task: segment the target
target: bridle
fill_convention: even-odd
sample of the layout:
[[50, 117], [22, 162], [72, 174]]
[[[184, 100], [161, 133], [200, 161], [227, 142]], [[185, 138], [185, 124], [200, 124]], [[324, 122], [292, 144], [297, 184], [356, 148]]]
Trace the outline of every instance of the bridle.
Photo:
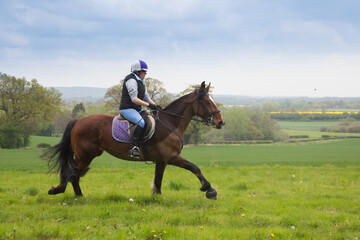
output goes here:
[[195, 116], [199, 116], [199, 108], [201, 104], [202, 106], [204, 111], [206, 111], [207, 118], [206, 119], [206, 120], [194, 118], [194, 117], [190, 120], [194, 120], [196, 121], [205, 124], [203, 125], [211, 126], [213, 121], [213, 116], [222, 111], [219, 110], [221, 109], [216, 109], [215, 111], [211, 112], [207, 109], [202, 98], [201, 100], [200, 98], [199, 102], [197, 112], [195, 115]]
[[[204, 103], [202, 97], [200, 100], [199, 98], [199, 103], [198, 105], [197, 112], [194, 117], [191, 118], [190, 121], [195, 121], [203, 124], [207, 126], [211, 126], [213, 121], [213, 116], [220, 112], [219, 108], [212, 112], [209, 112]], [[156, 112], [156, 114], [153, 114], [154, 118], [164, 125], [167, 128], [178, 137], [181, 141], [182, 145], [181, 144], [181, 149], [182, 149], [184, 144], [183, 141], [183, 140], [180, 135], [175, 132], [175, 130], [170, 127], [159, 118], [158, 113], [161, 112], [165, 113], [172, 116], [178, 117], [184, 119], [188, 119], [188, 118], [182, 115], [177, 114], [160, 109], [161, 110], [153, 111], [152, 112], [152, 113]], [[207, 120], [195, 118], [198, 116], [199, 112], [200, 105], [202, 106], [204, 111], [206, 111], [207, 115], [207, 117], [206, 119]]]

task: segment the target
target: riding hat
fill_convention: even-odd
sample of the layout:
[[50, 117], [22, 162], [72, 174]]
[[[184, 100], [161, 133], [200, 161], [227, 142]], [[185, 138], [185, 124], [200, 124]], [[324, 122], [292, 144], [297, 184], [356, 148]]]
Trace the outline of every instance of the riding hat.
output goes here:
[[131, 72], [143, 71], [147, 71], [148, 70], [148, 66], [147, 65], [144, 61], [140, 60], [139, 60], [135, 62], [131, 65]]

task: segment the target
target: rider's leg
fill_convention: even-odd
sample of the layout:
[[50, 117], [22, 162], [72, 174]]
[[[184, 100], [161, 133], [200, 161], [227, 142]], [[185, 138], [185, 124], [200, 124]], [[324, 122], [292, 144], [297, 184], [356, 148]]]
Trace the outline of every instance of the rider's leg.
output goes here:
[[131, 157], [139, 157], [140, 155], [139, 143], [141, 134], [143, 129], [145, 125], [145, 121], [144, 120], [141, 116], [139, 112], [138, 112], [134, 109], [127, 109], [123, 110], [120, 110], [120, 113], [127, 119], [136, 125], [133, 134], [131, 138], [130, 147], [128, 155]]

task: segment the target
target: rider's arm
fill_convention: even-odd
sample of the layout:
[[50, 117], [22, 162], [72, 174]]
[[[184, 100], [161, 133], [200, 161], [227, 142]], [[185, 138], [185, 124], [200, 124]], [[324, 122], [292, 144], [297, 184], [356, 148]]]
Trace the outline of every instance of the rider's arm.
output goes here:
[[137, 83], [135, 79], [129, 79], [125, 84], [132, 102], [138, 105], [144, 106], [148, 106], [150, 102], [150, 104], [156, 104], [149, 98], [148, 93], [144, 100], [146, 100], [145, 102], [137, 97], [138, 93]]

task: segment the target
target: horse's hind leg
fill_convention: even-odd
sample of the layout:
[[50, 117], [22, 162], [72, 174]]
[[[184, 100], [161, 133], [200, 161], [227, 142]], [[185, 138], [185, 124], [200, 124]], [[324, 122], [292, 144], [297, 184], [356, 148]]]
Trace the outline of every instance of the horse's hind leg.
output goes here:
[[66, 189], [67, 185], [67, 181], [65, 177], [61, 173], [60, 178], [60, 183], [57, 187], [53, 187], [49, 189], [48, 194], [51, 195], [55, 195], [60, 193], [64, 193]]
[[76, 156], [76, 171], [74, 175], [72, 176], [71, 181], [74, 191], [76, 196], [83, 196], [80, 186], [79, 182], [81, 177], [85, 175], [89, 169], [89, 166], [92, 161], [96, 156], [100, 156], [103, 152], [102, 150], [95, 152], [90, 153], [87, 151], [82, 150], [82, 154], [78, 154], [78, 156]]
[[71, 180], [72, 185], [76, 196], [83, 196], [80, 186], [79, 181], [80, 181], [80, 177], [84, 176], [89, 169], [88, 167], [92, 159], [91, 160], [85, 161], [78, 161], [76, 172], [72, 177]]
[[180, 167], [186, 169], [190, 171], [197, 176], [203, 186], [199, 189], [202, 191], [206, 191], [206, 197], [210, 199], [217, 199], [217, 194], [216, 190], [211, 187], [211, 185], [205, 178], [201, 172], [201, 170], [194, 164], [181, 157], [180, 155], [176, 155], [170, 159], [169, 164]]

